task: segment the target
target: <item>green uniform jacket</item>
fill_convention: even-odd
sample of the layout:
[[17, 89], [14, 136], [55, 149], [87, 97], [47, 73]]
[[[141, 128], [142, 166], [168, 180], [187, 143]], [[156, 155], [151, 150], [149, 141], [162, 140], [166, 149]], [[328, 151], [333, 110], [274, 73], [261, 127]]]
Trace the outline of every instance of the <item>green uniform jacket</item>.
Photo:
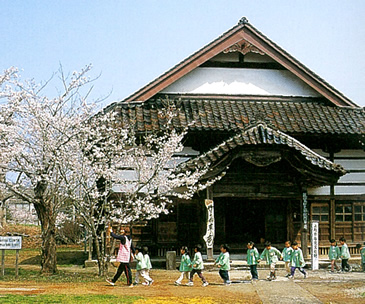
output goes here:
[[182, 255], [181, 260], [181, 261], [179, 269], [180, 272], [187, 272], [192, 270], [190, 256], [186, 253]]
[[291, 258], [291, 255], [293, 251], [292, 247], [285, 247], [282, 252], [281, 257], [285, 262], [289, 262]]
[[259, 257], [259, 253], [257, 249], [258, 248], [247, 249], [247, 264], [250, 265], [256, 265], [258, 263]]
[[360, 252], [361, 256], [361, 260], [364, 265], [365, 261], [365, 246]]
[[[193, 268], [194, 269], [200, 270], [204, 269], [203, 259], [201, 254], [200, 252], [196, 252], [194, 256], [194, 258], [192, 262]], [[196, 267], [193, 266], [196, 265]]]
[[302, 251], [299, 247], [298, 249], [294, 250], [293, 251], [291, 255], [290, 266], [293, 267], [304, 267], [305, 265], [305, 263]]
[[134, 257], [137, 262], [136, 269], [137, 270], [139, 270], [146, 269], [146, 265], [144, 257], [142, 253], [141, 252], [137, 252], [139, 253], [134, 256], [136, 257]]
[[223, 270], [230, 270], [230, 260], [229, 253], [227, 252], [223, 253], [221, 253], [218, 258], [217, 258], [215, 262], [216, 264], [221, 266], [220, 269]]
[[341, 247], [341, 256], [340, 254], [341, 259], [350, 259], [351, 255], [350, 257], [350, 253], [348, 247], [346, 243], [344, 243]]
[[148, 270], [152, 268], [152, 266], [149, 255], [147, 253], [146, 255], [145, 253], [144, 258], [146, 265], [146, 269], [148, 269]]
[[271, 249], [269, 250], [265, 248], [260, 257], [260, 260], [265, 260], [267, 264], [270, 264], [278, 262], [278, 258], [281, 256], [281, 252], [277, 249], [275, 247], [271, 247]]
[[340, 249], [337, 245], [335, 246], [330, 246], [329, 252], [328, 255], [330, 260], [335, 260], [339, 258], [340, 256]]

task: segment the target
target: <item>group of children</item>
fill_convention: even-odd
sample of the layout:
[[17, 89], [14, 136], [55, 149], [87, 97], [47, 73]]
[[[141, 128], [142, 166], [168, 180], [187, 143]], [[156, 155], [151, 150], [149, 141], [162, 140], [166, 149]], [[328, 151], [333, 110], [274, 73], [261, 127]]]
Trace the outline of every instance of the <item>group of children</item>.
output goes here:
[[[330, 242], [331, 244], [328, 255], [331, 262], [331, 272], [335, 272], [335, 267], [337, 271], [351, 271], [351, 267], [348, 263], [348, 259], [349, 260], [351, 256], [349, 251], [348, 246], [346, 243], [346, 239], [343, 237], [339, 239], [341, 246], [341, 248], [338, 247], [335, 239], [331, 239]], [[362, 266], [362, 270], [365, 271], [365, 246], [364, 248], [365, 242], [363, 245], [359, 244], [355, 247], [359, 249], [360, 249], [361, 261]], [[336, 260], [341, 259], [341, 268], [337, 266], [336, 261]]]
[[[270, 265], [270, 274], [267, 280], [272, 280], [276, 279], [276, 264], [279, 260], [279, 259], [284, 261], [287, 272], [287, 277], [293, 278], [297, 268], [306, 278], [306, 273], [304, 269], [305, 263], [302, 251], [298, 246], [297, 242], [290, 243], [290, 241], [285, 242], [285, 247], [282, 253], [276, 248], [271, 246], [270, 242], [265, 242], [265, 248], [260, 256], [253, 242], [249, 242], [247, 245], [247, 263], [250, 267], [250, 270], [253, 280], [258, 280], [257, 264], [262, 260], [265, 260], [268, 265]], [[197, 254], [202, 266], [202, 262], [200, 248], [195, 247], [195, 254], [193, 262], [191, 262], [187, 251], [187, 247], [181, 247], [181, 255], [182, 253], [180, 268], [181, 275], [175, 283], [177, 285], [181, 285], [181, 282], [185, 276], [189, 281], [188, 285], [193, 286], [193, 274], [197, 272], [203, 282], [203, 286], [207, 286], [208, 284], [201, 272], [203, 266], [197, 270], [196, 265]], [[219, 247], [221, 252], [214, 264], [219, 268], [219, 274], [225, 285], [230, 285], [231, 283], [229, 276], [230, 262], [229, 248], [225, 243]]]
[[143, 247], [142, 251], [140, 247], [136, 247], [134, 257], [137, 262], [136, 267], [136, 271], [135, 280], [133, 284], [135, 285], [139, 284], [139, 278], [140, 276], [144, 278], [145, 280], [146, 281], [141, 284], [147, 286], [152, 285], [153, 281], [149, 274], [150, 270], [152, 267], [149, 255], [148, 254], [148, 249], [147, 247]]
[[201, 245], [196, 245], [194, 248], [194, 257], [192, 262], [188, 253], [188, 248], [185, 246], [181, 247], [180, 251], [181, 253], [181, 260], [179, 270], [181, 273], [180, 277], [175, 281], [175, 285], [181, 285], [184, 275], [188, 281], [187, 286], [193, 286], [193, 279], [195, 272], [199, 276], [202, 281], [204, 287], [209, 285], [202, 273], [204, 266], [202, 257], [201, 252]]
[[[204, 268], [203, 261], [201, 253], [201, 245], [196, 245], [194, 248], [194, 257], [192, 261], [190, 259], [187, 246], [183, 246], [180, 251], [182, 256], [181, 257], [181, 261], [179, 269], [181, 273], [179, 278], [175, 281], [175, 285], [181, 285], [184, 275], [188, 281], [187, 286], [193, 286], [193, 277], [196, 272], [202, 281], [204, 287], [209, 285], [202, 273], [202, 271]], [[219, 274], [223, 280], [226, 285], [228, 285], [231, 283], [229, 278], [230, 262], [229, 250], [228, 245], [224, 244], [219, 247], [221, 252], [214, 264], [219, 268]]]
[[[265, 248], [260, 255], [253, 241], [247, 243], [247, 264], [250, 268], [252, 280], [258, 280], [257, 264], [264, 259], [270, 268], [270, 273], [267, 279], [271, 281], [276, 279], [276, 265], [279, 260], [285, 261], [286, 277], [293, 278], [297, 268], [303, 275], [305, 279], [307, 274], [304, 269], [305, 263], [302, 251], [298, 246], [297, 242], [286, 241], [282, 253], [269, 242], [264, 243]], [[188, 280], [187, 286], [194, 286], [193, 278], [196, 273], [202, 281], [203, 286], [209, 285], [202, 273], [204, 266], [201, 251], [201, 245], [194, 246], [194, 258], [191, 260], [186, 246], [181, 247], [181, 261], [179, 269], [181, 273], [179, 277], [175, 282], [175, 285], [181, 285], [184, 277]], [[149, 272], [152, 267], [147, 247], [139, 248], [139, 247], [134, 248], [134, 257], [137, 262], [135, 280], [133, 285], [138, 285], [140, 276], [146, 281], [142, 285], [150, 286], [154, 280], [150, 277]], [[341, 248], [338, 247], [334, 239], [330, 240], [331, 246], [329, 250], [329, 258], [331, 262], [331, 273], [336, 268], [339, 272], [340, 268], [336, 264], [337, 259], [342, 259], [342, 271], [351, 271], [351, 266], [347, 263], [350, 257], [350, 253], [345, 238], [340, 238]], [[232, 284], [229, 277], [230, 263], [229, 246], [224, 244], [220, 246], [220, 254], [214, 263], [219, 269], [219, 274], [226, 286]], [[365, 271], [365, 249], [364, 245], [357, 246], [360, 250], [363, 271]], [[106, 280], [113, 286], [117, 278], [110, 280]], [[113, 238], [117, 236], [112, 233]], [[131, 277], [131, 273], [127, 278]]]
[[281, 252], [276, 248], [272, 246], [270, 242], [267, 242], [264, 244], [265, 248], [260, 256], [256, 247], [255, 249], [253, 241], [247, 244], [247, 264], [249, 265], [251, 274], [253, 281], [258, 279], [257, 267], [258, 263], [262, 260], [266, 261], [270, 268], [270, 273], [267, 279], [271, 281], [276, 279], [276, 264], [279, 260], [283, 260], [285, 262], [285, 266], [287, 273], [286, 277], [290, 278], [294, 278], [295, 270], [298, 269], [304, 276], [305, 279], [307, 275], [304, 269], [305, 263], [302, 251], [298, 246], [297, 242], [286, 241], [284, 250]]

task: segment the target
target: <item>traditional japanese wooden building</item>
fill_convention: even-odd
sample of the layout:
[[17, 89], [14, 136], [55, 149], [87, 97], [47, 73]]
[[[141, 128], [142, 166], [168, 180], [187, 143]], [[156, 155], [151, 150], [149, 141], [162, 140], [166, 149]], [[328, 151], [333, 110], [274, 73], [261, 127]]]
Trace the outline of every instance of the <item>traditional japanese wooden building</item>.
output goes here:
[[156, 249], [155, 253], [184, 244], [192, 245], [198, 242], [202, 243], [207, 227], [206, 199], [213, 200], [215, 209], [215, 250], [223, 242], [234, 248], [245, 248], [245, 243], [251, 240], [259, 244], [266, 240], [279, 244], [289, 239], [300, 241], [304, 250], [309, 246], [309, 224], [311, 220], [319, 220], [321, 248], [329, 247], [329, 238], [337, 239], [344, 236], [350, 244], [365, 241], [365, 111], [297, 60], [242, 18], [237, 25], [124, 100], [111, 104], [106, 110], [119, 112], [122, 123], [135, 119], [139, 131], [158, 130], [164, 123], [158, 115], [157, 110], [166, 98], [175, 102], [179, 112], [173, 124], [178, 128], [189, 126], [184, 156], [189, 158], [186, 167], [194, 166], [198, 163], [210, 163], [210, 177], [226, 172], [225, 176], [206, 191], [199, 193], [190, 201], [176, 201], [171, 214], [134, 228], [134, 237]]

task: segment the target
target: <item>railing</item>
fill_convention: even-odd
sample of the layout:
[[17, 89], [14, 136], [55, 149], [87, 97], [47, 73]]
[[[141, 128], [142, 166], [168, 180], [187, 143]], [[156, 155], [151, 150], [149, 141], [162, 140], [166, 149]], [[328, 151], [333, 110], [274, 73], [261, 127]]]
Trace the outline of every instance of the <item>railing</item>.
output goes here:
[[[358, 249], [356, 248], [356, 244], [348, 244], [349, 250], [351, 255], [360, 255], [360, 249]], [[328, 256], [329, 251], [330, 247], [331, 246], [319, 246], [319, 255], [322, 256]], [[310, 256], [311, 252], [311, 246], [308, 246], [308, 253]]]

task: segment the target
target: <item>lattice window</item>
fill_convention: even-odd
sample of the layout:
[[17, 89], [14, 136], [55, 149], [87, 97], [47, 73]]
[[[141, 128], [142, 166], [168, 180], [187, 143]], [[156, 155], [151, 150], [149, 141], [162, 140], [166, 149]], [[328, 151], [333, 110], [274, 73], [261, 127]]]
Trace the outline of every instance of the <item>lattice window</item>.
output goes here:
[[365, 203], [364, 203], [360, 205], [354, 205], [354, 217], [355, 221], [365, 221]]
[[328, 222], [329, 220], [329, 209], [328, 205], [312, 205], [312, 210], [311, 214], [312, 216], [312, 220], [315, 220], [321, 222]]
[[336, 222], [351, 222], [352, 220], [352, 205], [348, 204], [343, 204], [345, 205], [337, 205], [335, 210], [336, 212]]

